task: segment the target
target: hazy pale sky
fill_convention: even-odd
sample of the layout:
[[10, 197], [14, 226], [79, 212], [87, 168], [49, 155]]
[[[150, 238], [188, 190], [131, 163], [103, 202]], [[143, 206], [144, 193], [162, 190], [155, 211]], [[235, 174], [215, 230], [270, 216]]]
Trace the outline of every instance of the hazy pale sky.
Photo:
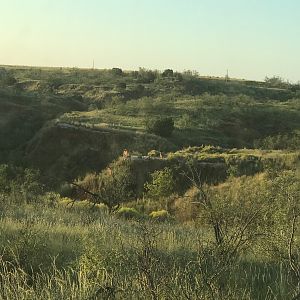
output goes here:
[[202, 75], [211, 75], [224, 76], [227, 68], [230, 76], [235, 77], [261, 80], [266, 76], [278, 75], [295, 82], [300, 80], [300, 0], [0, 0], [0, 64], [48, 66], [91, 67], [94, 58], [96, 68], [120, 67], [124, 69], [137, 69], [141, 67], [160, 69], [170, 68], [180, 71], [187, 69], [196, 70]]

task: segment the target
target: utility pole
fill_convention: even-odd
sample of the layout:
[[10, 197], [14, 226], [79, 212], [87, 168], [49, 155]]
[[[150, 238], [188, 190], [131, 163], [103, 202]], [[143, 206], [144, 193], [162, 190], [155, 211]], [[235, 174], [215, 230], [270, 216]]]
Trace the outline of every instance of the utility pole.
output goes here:
[[93, 65], [92, 69], [94, 70], [95, 66], [94, 59], [93, 60]]
[[229, 72], [227, 68], [226, 76], [225, 77], [225, 81], [228, 82], [229, 80]]

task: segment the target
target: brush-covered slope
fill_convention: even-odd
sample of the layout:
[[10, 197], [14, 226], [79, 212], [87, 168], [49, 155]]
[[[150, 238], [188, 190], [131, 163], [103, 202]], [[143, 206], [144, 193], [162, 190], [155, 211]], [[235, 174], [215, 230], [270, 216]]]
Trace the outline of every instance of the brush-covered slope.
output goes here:
[[243, 95], [232, 97], [221, 95], [213, 95], [205, 94], [200, 96], [164, 96], [155, 98], [149, 97], [124, 102], [120, 102], [103, 109], [86, 112], [70, 113], [64, 114], [61, 118], [64, 122], [84, 124], [88, 126], [96, 126], [106, 124], [129, 130], [137, 130], [142, 132], [146, 130], [146, 123], [149, 118], [172, 117], [175, 123], [175, 130], [169, 140], [180, 148], [190, 146], [206, 144], [211, 145], [217, 145], [230, 148], [235, 147], [240, 148], [244, 147], [253, 148], [260, 140], [280, 134], [289, 135], [295, 135], [300, 140], [299, 130], [300, 126], [300, 99], [293, 99], [285, 102], [271, 101], [259, 101]]
[[113, 160], [122, 155], [124, 149], [130, 149], [131, 152], [137, 152], [145, 154], [152, 149], [161, 149], [161, 151], [170, 151], [175, 149], [174, 145], [166, 140], [157, 136], [143, 133], [138, 133], [107, 128], [99, 128], [95, 129], [73, 126], [62, 123], [58, 123], [53, 121], [48, 124], [37, 134], [27, 146], [25, 159], [29, 165], [40, 169], [43, 175], [55, 184], [61, 181], [70, 180], [87, 173], [85, 172], [98, 171], [104, 168]]
[[6, 88], [4, 89], [0, 89], [0, 161], [5, 161], [9, 159], [13, 160], [18, 159], [22, 159], [22, 149], [25, 145], [38, 131], [48, 121], [68, 111], [85, 109], [85, 105], [76, 99], [34, 94], [20, 92], [16, 89]]
[[[296, 150], [300, 144], [300, 100], [300, 86], [281, 81], [254, 82], [242, 80], [204, 77], [194, 72], [186, 72], [180, 73], [167, 70], [163, 72], [141, 69], [137, 71], [124, 71], [118, 68], [107, 70], [94, 70], [70, 68], [50, 68], [6, 67], [0, 69], [0, 162], [10, 162], [40, 169], [48, 181], [68, 180], [83, 175], [87, 172], [101, 170], [121, 154], [124, 148], [145, 154], [150, 150], [155, 149], [163, 152], [176, 151], [189, 146], [213, 145], [228, 148], [245, 148], [285, 149]], [[175, 126], [172, 136], [166, 139], [148, 134], [145, 126], [148, 120], [162, 117], [173, 118]]]

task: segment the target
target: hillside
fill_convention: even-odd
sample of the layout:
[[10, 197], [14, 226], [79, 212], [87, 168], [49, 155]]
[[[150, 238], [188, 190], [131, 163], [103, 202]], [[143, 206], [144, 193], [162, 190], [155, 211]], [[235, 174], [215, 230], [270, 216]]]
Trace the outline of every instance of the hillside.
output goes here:
[[61, 118], [62, 122], [79, 123], [84, 124], [87, 126], [96, 126], [103, 123], [108, 125], [131, 130], [145, 131], [145, 126], [147, 119], [151, 118], [166, 117], [172, 117], [175, 122], [175, 130], [170, 140], [172, 143], [176, 144], [178, 148], [182, 147], [206, 144], [217, 145], [224, 147], [246, 147], [253, 148], [257, 141], [266, 137], [281, 134], [297, 134], [300, 122], [300, 107], [299, 100], [291, 100], [283, 102], [271, 101], [263, 102], [244, 96], [237, 96], [231, 97], [223, 95], [211, 95], [207, 94], [199, 96], [169, 96], [155, 98], [147, 97], [116, 104], [104, 109], [78, 113], [66, 113]]
[[[180, 73], [169, 70], [162, 72], [143, 69], [136, 71], [124, 71], [118, 68], [107, 70], [97, 70], [69, 68], [40, 68], [3, 66], [0, 73], [0, 162], [10, 162], [21, 165], [40, 169], [48, 182], [52, 182], [52, 178], [62, 181], [82, 176], [87, 172], [101, 170], [120, 155], [125, 147], [135, 153], [147, 154], [152, 149], [164, 152], [176, 151], [191, 146], [211, 145], [229, 148], [244, 148], [289, 149], [294, 150], [299, 148], [299, 133], [300, 115], [299, 86], [283, 82], [274, 84], [270, 81], [260, 82], [232, 79], [205, 77], [193, 72]], [[172, 117], [175, 127], [171, 136], [164, 138], [147, 133], [146, 124], [149, 119]]]
[[22, 157], [25, 144], [43, 127], [46, 122], [56, 117], [65, 112], [75, 110], [85, 110], [86, 108], [85, 104], [73, 98], [69, 98], [57, 97], [53, 95], [36, 94], [32, 94], [19, 91], [11, 87], [1, 88], [0, 89], [0, 144], [0, 163], [8, 159], [15, 160], [20, 154]]
[[174, 145], [163, 138], [145, 133], [138, 133], [121, 130], [105, 128], [88, 128], [76, 126], [70, 126], [63, 123], [51, 122], [44, 126], [27, 145], [25, 152], [25, 159], [29, 165], [42, 171], [43, 176], [56, 185], [66, 180], [68, 181], [78, 177], [83, 176], [88, 172], [102, 170], [111, 162], [116, 159], [122, 154], [124, 149], [133, 149], [141, 153], [147, 154], [150, 150], [159, 148], [166, 152], [175, 149]]
[[233, 79], [203, 77], [194, 72], [177, 73], [167, 69], [163, 72], [141, 69], [137, 71], [49, 68], [3, 67], [0, 73], [0, 299], [207, 299], [211, 300], [236, 299], [294, 299], [299, 296], [300, 212], [300, 172], [300, 87], [277, 79], [255, 82]]
[[230, 79], [201, 76], [197, 72], [187, 71], [180, 73], [169, 69], [162, 72], [155, 70], [149, 70], [141, 68], [137, 71], [124, 71], [118, 68], [100, 70], [100, 69], [57, 68], [22, 67], [0, 66], [1, 70], [5, 70], [10, 79], [13, 78], [16, 80], [15, 84], [21, 89], [35, 91], [45, 91], [57, 94], [72, 95], [77, 94], [99, 106], [103, 100], [110, 99], [115, 96], [120, 96], [123, 100], [136, 99], [145, 96], [154, 96], [170, 94], [193, 95], [200, 95], [207, 92], [214, 95], [219, 94], [224, 94], [230, 96], [239, 95], [243, 94], [257, 99], [264, 100], [271, 99], [284, 101], [293, 98], [299, 94], [300, 86], [296, 84], [295, 85], [277, 80], [270, 80], [263, 82], [259, 82], [236, 79]]

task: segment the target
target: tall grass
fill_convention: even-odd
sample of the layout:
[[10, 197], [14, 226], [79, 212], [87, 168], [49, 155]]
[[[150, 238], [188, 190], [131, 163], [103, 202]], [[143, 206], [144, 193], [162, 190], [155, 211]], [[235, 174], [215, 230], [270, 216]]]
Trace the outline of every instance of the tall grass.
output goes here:
[[0, 226], [0, 299], [287, 299], [290, 292], [289, 283], [290, 279], [284, 265], [267, 259], [262, 256], [251, 258], [245, 255], [239, 258], [231, 268], [213, 281], [206, 282], [211, 273], [215, 272], [212, 257], [214, 252], [210, 252], [211, 239], [208, 231], [193, 226], [162, 223], [139, 223], [121, 220], [107, 214], [104, 210], [98, 209], [94, 211], [87, 207], [76, 206], [72, 208], [66, 205], [54, 208], [27, 205], [20, 207], [2, 208]]

